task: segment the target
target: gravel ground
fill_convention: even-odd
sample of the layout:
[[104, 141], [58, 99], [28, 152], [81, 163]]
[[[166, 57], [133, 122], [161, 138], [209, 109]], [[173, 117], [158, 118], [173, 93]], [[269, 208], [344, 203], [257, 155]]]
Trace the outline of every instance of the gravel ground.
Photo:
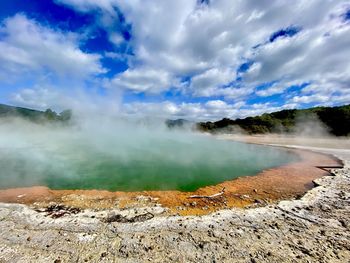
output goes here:
[[125, 210], [92, 211], [88, 210], [81, 211], [66, 207], [55, 205], [46, 210], [36, 211], [26, 205], [0, 203], [0, 262], [164, 262], [350, 262], [350, 150], [311, 149], [334, 154], [344, 162], [344, 169], [333, 170], [332, 175], [315, 180], [316, 187], [309, 191], [299, 200], [281, 201], [279, 204], [256, 208], [223, 210], [210, 215], [186, 217], [175, 216], [167, 217], [163, 215], [164, 209], [159, 207]]

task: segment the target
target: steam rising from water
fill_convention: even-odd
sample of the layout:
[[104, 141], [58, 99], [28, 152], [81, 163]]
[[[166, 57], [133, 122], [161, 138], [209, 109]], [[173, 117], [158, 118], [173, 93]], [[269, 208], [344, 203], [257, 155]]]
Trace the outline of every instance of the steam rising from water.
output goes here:
[[141, 121], [137, 120], [132, 121], [100, 116], [98, 117], [81, 118], [75, 120], [74, 124], [65, 126], [52, 124], [39, 125], [19, 119], [9, 119], [0, 123], [0, 188], [20, 187], [25, 186], [44, 185], [58, 189], [78, 189], [137, 190], [175, 189], [184, 190], [194, 190], [202, 186], [214, 184], [243, 175], [253, 175], [261, 170], [296, 160], [296, 156], [283, 150], [278, 150], [266, 147], [217, 140], [210, 137], [182, 130], [170, 131], [160, 122]]
[[296, 122], [296, 124], [294, 128], [293, 135], [296, 137], [313, 137], [322, 138], [333, 137], [329, 132], [329, 128], [323, 123], [318, 119], [317, 115], [313, 114], [309, 114], [309, 115], [297, 117]]

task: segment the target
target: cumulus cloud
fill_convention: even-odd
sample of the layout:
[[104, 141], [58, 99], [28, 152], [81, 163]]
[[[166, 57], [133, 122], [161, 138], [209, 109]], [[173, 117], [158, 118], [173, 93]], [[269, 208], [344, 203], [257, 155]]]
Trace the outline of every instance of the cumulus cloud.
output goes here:
[[229, 69], [227, 69], [214, 68], [208, 70], [201, 74], [199, 74], [193, 77], [190, 84], [189, 88], [193, 91], [194, 95], [199, 96], [215, 96], [216, 87], [227, 84], [233, 80], [234, 80], [235, 76], [235, 72]]
[[55, 2], [65, 4], [74, 8], [82, 12], [88, 12], [92, 10], [90, 9], [102, 9], [105, 11], [107, 11], [112, 13], [114, 10], [113, 6], [115, 1], [111, 0], [101, 0], [97, 1], [93, 0], [54, 0]]
[[121, 97], [117, 94], [109, 94], [108, 98], [97, 94], [93, 96], [88, 96], [83, 92], [76, 91], [72, 97], [71, 93], [66, 93], [53, 87], [46, 87], [38, 86], [33, 88], [26, 88], [12, 94], [11, 103], [26, 107], [44, 110], [50, 108], [59, 111], [69, 108], [74, 110], [75, 114], [86, 116], [92, 115], [97, 113], [102, 114], [112, 114], [120, 116], [124, 115], [128, 116], [160, 118], [160, 119], [169, 118], [184, 118], [195, 121], [200, 120], [217, 120], [223, 117], [236, 118], [259, 115], [265, 112], [271, 112], [286, 108], [294, 107], [292, 103], [281, 106], [277, 106], [271, 103], [256, 103], [248, 106], [244, 101], [239, 101], [232, 103], [228, 103], [222, 100], [209, 100], [205, 102], [182, 102], [176, 103], [171, 101], [155, 102], [122, 102]]
[[186, 118], [192, 120], [200, 120], [204, 121], [209, 120], [218, 120], [224, 117], [235, 119], [238, 118], [242, 118], [250, 116], [256, 116], [268, 112], [272, 112], [293, 107], [293, 104], [288, 104], [280, 106], [272, 103], [256, 103], [248, 106], [244, 101], [239, 101], [231, 104], [221, 100], [210, 100], [202, 103], [175, 103], [170, 101], [166, 101], [158, 103], [150, 102], [140, 102], [124, 103], [121, 109], [122, 112], [129, 115], [144, 116], [150, 116], [162, 118]]
[[4, 81], [10, 79], [17, 79], [24, 76], [20, 74], [30, 74], [35, 73], [39, 75], [44, 74], [55, 74], [59, 76], [69, 76], [73, 78], [86, 78], [96, 74], [105, 72], [99, 61], [101, 55], [84, 53], [79, 47], [79, 40], [76, 34], [57, 31], [43, 26], [22, 14], [18, 14], [8, 18], [0, 25], [0, 79]]
[[175, 85], [176, 87], [176, 80], [166, 71], [159, 69], [158, 70], [151, 68], [138, 68], [134, 69], [128, 69], [122, 73], [118, 74], [111, 82], [111, 84], [117, 87], [131, 90], [135, 92], [158, 92], [166, 90]]
[[276, 84], [272, 84], [272, 86], [268, 88], [259, 90], [257, 91], [256, 92], [257, 95], [262, 97], [266, 97], [274, 95], [283, 93], [286, 89], [287, 87]]
[[[339, 94], [343, 94], [344, 98], [348, 98], [350, 93], [349, 85], [350, 83], [350, 64], [348, 60], [343, 58], [350, 56], [350, 51], [348, 47], [350, 43], [348, 36], [350, 32], [350, 27], [341, 19], [341, 14], [345, 9], [342, 1], [326, 2], [323, 4], [329, 5], [329, 10], [319, 9], [314, 9], [322, 12], [325, 11], [322, 16], [322, 20], [312, 24], [307, 27], [303, 27], [302, 31], [291, 37], [285, 37], [259, 47], [251, 53], [250, 58], [260, 65], [259, 70], [252, 72], [247, 72], [243, 77], [245, 81], [255, 85], [265, 82], [276, 80], [280, 82], [265, 90], [258, 91], [257, 94], [261, 96], [269, 96], [273, 94], [282, 94], [289, 86], [289, 82], [303, 83], [308, 82], [313, 84], [302, 89], [302, 95], [295, 96], [291, 101], [299, 105], [313, 102], [324, 103], [331, 100], [334, 104], [340, 101]], [[316, 1], [313, 1], [310, 6], [314, 5]], [[343, 100], [343, 104], [350, 101]]]
[[63, 100], [61, 94], [54, 89], [41, 87], [42, 88], [25, 88], [20, 91], [11, 95], [11, 102], [15, 103], [16, 105], [20, 105], [26, 107], [39, 109], [44, 110], [51, 107], [56, 108], [58, 103], [61, 108], [61, 103]]
[[[349, 61], [343, 58], [349, 57], [349, 24], [344, 21], [344, 14], [349, 7], [346, 0], [329, 1], [313, 0], [300, 0], [291, 2], [277, 1], [239, 1], [219, 0], [202, 3], [196, 0], [165, 1], [161, 0], [145, 1], [137, 0], [131, 1], [109, 0], [100, 1], [56, 0], [81, 12], [90, 12], [98, 10], [103, 14], [113, 14], [117, 10], [123, 14], [127, 23], [131, 25], [131, 38], [129, 42], [135, 55], [128, 58], [130, 64], [135, 75], [139, 75], [144, 67], [150, 72], [160, 69], [164, 70], [157, 79], [151, 74], [142, 87], [129, 79], [134, 78], [130, 72], [117, 76], [115, 82], [133, 90], [152, 92], [163, 91], [171, 86], [174, 79], [183, 76], [188, 77], [186, 94], [196, 96], [223, 96], [227, 98], [241, 99], [254, 92], [255, 87], [267, 82], [279, 82], [265, 90], [257, 90], [256, 95], [266, 97], [276, 94], [283, 94], [293, 81], [298, 83], [313, 82], [319, 86], [318, 91], [331, 83], [340, 91], [347, 94], [346, 88], [349, 84]], [[235, 71], [248, 59], [254, 62], [246, 72], [240, 73], [241, 81], [240, 87], [228, 88], [224, 86], [235, 79]], [[122, 41], [117, 37], [115, 43]]]
[[128, 115], [145, 116], [155, 116], [161, 118], [185, 118], [191, 120], [216, 120], [220, 119], [224, 116], [230, 118], [245, 117], [253, 113], [249, 108], [245, 108], [246, 104], [242, 101], [234, 103], [230, 103], [220, 100], [211, 100], [201, 103], [193, 103], [189, 102], [175, 103], [170, 101], [166, 101], [158, 103], [150, 102], [136, 102], [123, 104], [122, 111]]
[[256, 95], [263, 97], [267, 97], [278, 94], [282, 94], [288, 91], [288, 89], [294, 86], [302, 86], [303, 83], [299, 83], [298, 81], [292, 81], [288, 82], [285, 81], [281, 82], [276, 82], [272, 83], [269, 87], [257, 90], [256, 93]]
[[[133, 0], [129, 1], [115, 0], [54, 0], [58, 4], [65, 5], [79, 12], [94, 14], [98, 26], [107, 32], [107, 38], [114, 46], [116, 50], [102, 50], [99, 55], [83, 52], [79, 47], [79, 34], [64, 32], [42, 25], [20, 14], [5, 20], [0, 27], [0, 79], [4, 80], [13, 75], [30, 72], [87, 78], [106, 71], [99, 61], [102, 57], [127, 63], [128, 69], [109, 78], [100, 79], [104, 86], [117, 90], [129, 90], [136, 93], [163, 93], [175, 88], [179, 90], [184, 100], [191, 101], [198, 97], [205, 98], [209, 102], [197, 103], [176, 103], [168, 101], [150, 103], [140, 102], [125, 104], [125, 113], [162, 113], [169, 116], [209, 119], [244, 116], [307, 105], [332, 105], [350, 102], [350, 61], [345, 58], [350, 57], [350, 24], [346, 16], [350, 8], [347, 0], [300, 0], [292, 1], [246, 0], [242, 1], [220, 0], [207, 1], [189, 0]], [[31, 91], [25, 90], [18, 94], [17, 101], [28, 101]], [[121, 45], [127, 45], [128, 54], [117, 53]], [[278, 95], [280, 101], [273, 101], [274, 95]], [[44, 96], [45, 92], [41, 91], [37, 96]]]

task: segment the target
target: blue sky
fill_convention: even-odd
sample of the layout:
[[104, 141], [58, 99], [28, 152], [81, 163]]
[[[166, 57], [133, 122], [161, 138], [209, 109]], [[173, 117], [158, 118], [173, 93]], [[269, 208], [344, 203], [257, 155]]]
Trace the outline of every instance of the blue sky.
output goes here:
[[113, 0], [30, 0], [5, 0], [0, 2], [0, 102], [40, 109], [52, 108], [58, 111], [67, 108], [112, 109], [120, 113], [130, 115], [149, 115], [170, 118], [185, 118], [199, 120], [242, 117], [290, 108], [303, 108], [321, 105], [330, 106], [350, 103], [350, 17], [350, 5], [348, 1], [301, 0], [291, 1], [246, 0], [242, 1], [220, 0], [203, 1], [193, 0], [135, 0], [131, 1]]

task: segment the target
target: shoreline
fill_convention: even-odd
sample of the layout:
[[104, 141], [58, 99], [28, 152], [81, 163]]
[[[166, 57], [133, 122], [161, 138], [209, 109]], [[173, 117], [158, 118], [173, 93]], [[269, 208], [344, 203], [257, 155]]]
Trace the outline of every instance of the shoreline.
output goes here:
[[[118, 191], [114, 192], [103, 190], [54, 190], [44, 186], [8, 189], [0, 190], [0, 202], [25, 204], [37, 209], [47, 207], [53, 203], [81, 209], [119, 209], [142, 208], [149, 206], [162, 206], [166, 211], [165, 215], [203, 215], [224, 209], [237, 207], [242, 208], [265, 205], [288, 199], [300, 197], [313, 187], [313, 181], [326, 175], [330, 171], [318, 169], [319, 166], [342, 166], [341, 161], [331, 156], [298, 149], [286, 149], [292, 151], [300, 157], [298, 161], [264, 170], [254, 175], [244, 176], [217, 184], [204, 187], [192, 192], [171, 191], [142, 191], [128, 192]], [[223, 195], [215, 199], [205, 198], [191, 198], [191, 196], [211, 196], [219, 193], [224, 189]]]
[[[315, 180], [316, 185], [298, 200], [287, 200], [257, 208], [244, 209], [236, 208], [226, 209], [203, 216], [164, 216], [161, 207], [153, 207], [137, 212], [140, 214], [153, 213], [153, 218], [142, 218], [134, 223], [117, 221], [121, 218], [136, 218], [135, 211], [101, 211], [85, 210], [79, 213], [73, 213], [54, 219], [44, 212], [38, 213], [25, 205], [0, 203], [0, 226], [3, 231], [0, 234], [0, 262], [7, 262], [131, 262], [232, 262], [233, 258], [235, 262], [346, 262], [350, 257], [350, 150], [340, 153], [335, 150], [319, 150], [334, 154], [343, 161], [344, 167], [340, 169], [332, 169], [332, 176], [324, 176]], [[115, 219], [107, 222], [102, 219], [106, 218]]]

